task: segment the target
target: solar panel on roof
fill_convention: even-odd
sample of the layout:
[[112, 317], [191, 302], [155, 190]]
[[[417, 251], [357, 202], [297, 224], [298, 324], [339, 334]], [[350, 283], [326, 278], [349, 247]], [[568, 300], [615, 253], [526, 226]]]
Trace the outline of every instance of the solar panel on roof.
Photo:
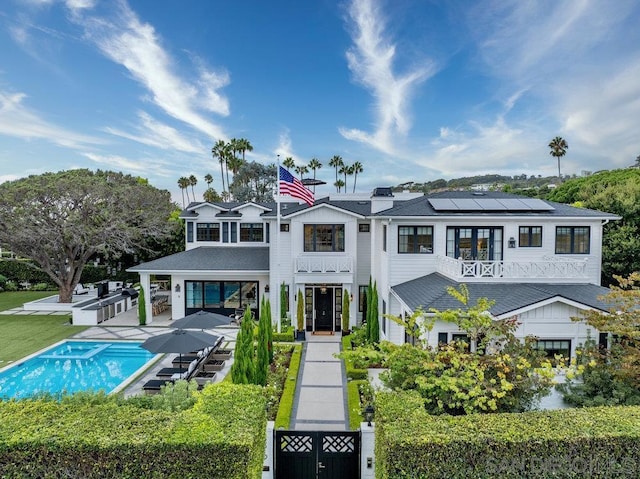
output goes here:
[[431, 198], [433, 199], [428, 199], [429, 203], [430, 203], [434, 210], [439, 211], [445, 210], [446, 211], [457, 211], [458, 207], [448, 198]]
[[508, 211], [528, 211], [532, 209], [519, 199], [509, 198], [500, 198], [498, 201], [503, 204]]
[[521, 201], [529, 206], [532, 210], [545, 211], [550, 211], [556, 209], [544, 201], [540, 199], [532, 198], [525, 198], [520, 200]]
[[502, 211], [506, 210], [506, 207], [500, 203], [500, 202], [493, 198], [483, 198], [481, 199], [477, 199], [475, 200], [483, 210], [488, 211]]
[[477, 211], [482, 209], [476, 201], [477, 200], [471, 199], [460, 198], [456, 198], [452, 200], [454, 204], [458, 207], [458, 210], [467, 211]]

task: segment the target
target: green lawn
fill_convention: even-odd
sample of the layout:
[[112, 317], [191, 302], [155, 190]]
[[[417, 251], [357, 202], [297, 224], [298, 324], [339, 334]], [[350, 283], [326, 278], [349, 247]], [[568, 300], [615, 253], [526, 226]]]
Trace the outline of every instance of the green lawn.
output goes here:
[[[0, 347], [0, 367], [6, 366], [9, 361], [14, 361], [37, 351], [56, 342], [85, 330], [86, 326], [70, 326], [70, 315], [0, 315], [0, 338], [2, 338], [2, 347]], [[0, 297], [0, 311], [20, 306], [24, 303], [54, 294], [50, 292], [1, 292]]]
[[20, 291], [18, 292], [0, 292], [0, 311], [4, 311], [10, 309], [22, 306], [24, 303], [32, 301], [56, 294], [56, 292], [48, 291], [43, 292]]

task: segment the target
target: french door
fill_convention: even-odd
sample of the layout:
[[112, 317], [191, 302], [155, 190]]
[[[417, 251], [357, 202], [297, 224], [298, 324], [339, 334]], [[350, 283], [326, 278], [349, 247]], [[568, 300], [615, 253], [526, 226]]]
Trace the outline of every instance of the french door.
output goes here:
[[503, 231], [501, 227], [449, 227], [447, 230], [447, 256], [464, 260], [495, 261], [499, 261], [503, 259]]

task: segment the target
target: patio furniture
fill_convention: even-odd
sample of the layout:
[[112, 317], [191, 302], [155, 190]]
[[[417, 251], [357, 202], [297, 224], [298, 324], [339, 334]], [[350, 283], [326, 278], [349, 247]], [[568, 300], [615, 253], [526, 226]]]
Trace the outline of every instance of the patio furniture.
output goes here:
[[221, 371], [224, 367], [225, 365], [225, 361], [223, 360], [211, 359], [207, 361], [202, 363], [201, 368], [203, 371], [208, 372], [217, 372]]
[[233, 351], [229, 349], [218, 349], [209, 355], [209, 359], [226, 360], [231, 359]]
[[228, 317], [223, 315], [202, 310], [201, 310], [176, 320], [172, 322], [171, 328], [196, 329], [210, 329], [221, 326], [228, 326], [230, 322]]

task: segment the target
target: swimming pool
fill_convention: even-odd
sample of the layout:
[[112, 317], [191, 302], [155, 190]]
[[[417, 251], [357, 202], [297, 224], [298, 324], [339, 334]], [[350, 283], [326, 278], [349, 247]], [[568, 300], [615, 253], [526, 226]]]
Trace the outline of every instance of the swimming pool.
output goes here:
[[5, 370], [0, 373], [0, 398], [25, 398], [41, 393], [53, 393], [103, 390], [107, 393], [114, 392], [133, 375], [156, 356], [140, 347], [141, 342], [69, 341], [65, 341]]

